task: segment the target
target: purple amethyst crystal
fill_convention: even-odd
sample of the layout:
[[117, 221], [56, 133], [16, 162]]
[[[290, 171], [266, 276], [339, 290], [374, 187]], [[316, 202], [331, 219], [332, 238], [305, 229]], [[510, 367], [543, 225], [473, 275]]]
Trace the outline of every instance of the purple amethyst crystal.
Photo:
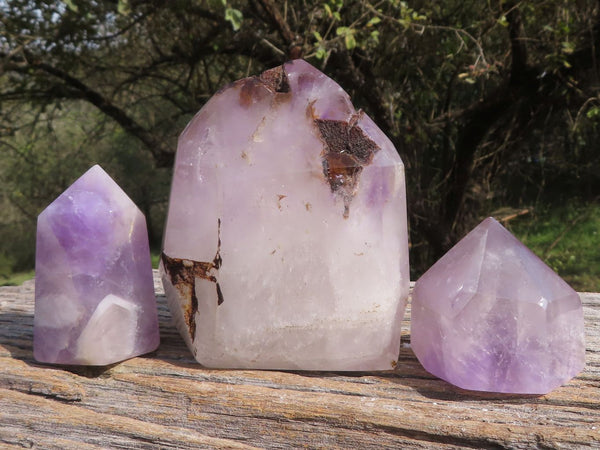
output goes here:
[[568, 381], [583, 369], [585, 361], [584, 331], [582, 305], [578, 294], [526, 247], [492, 218], [488, 218], [473, 230], [435, 264], [417, 281], [412, 300], [411, 346], [419, 360], [429, 372], [464, 389], [494, 392], [544, 394]]
[[143, 214], [112, 179], [97, 164], [85, 173], [39, 215], [37, 227], [35, 312], [34, 321], [34, 358], [41, 362], [66, 364], [106, 365], [155, 350], [159, 342], [158, 324], [146, 223]]

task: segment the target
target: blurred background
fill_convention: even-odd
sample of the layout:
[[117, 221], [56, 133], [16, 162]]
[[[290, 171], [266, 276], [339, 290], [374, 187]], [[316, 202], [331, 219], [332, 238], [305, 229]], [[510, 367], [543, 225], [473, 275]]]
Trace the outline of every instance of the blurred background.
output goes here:
[[578, 290], [600, 291], [600, 1], [582, 0], [482, 1], [310, 0], [67, 0], [0, 0], [0, 284], [15, 284], [33, 276], [36, 216], [59, 194], [92, 165], [99, 162], [146, 214], [154, 255], [159, 253], [177, 136], [197, 110], [223, 85], [301, 56], [338, 82], [393, 141], [406, 166], [409, 210], [412, 279], [416, 278], [485, 216], [493, 215]]

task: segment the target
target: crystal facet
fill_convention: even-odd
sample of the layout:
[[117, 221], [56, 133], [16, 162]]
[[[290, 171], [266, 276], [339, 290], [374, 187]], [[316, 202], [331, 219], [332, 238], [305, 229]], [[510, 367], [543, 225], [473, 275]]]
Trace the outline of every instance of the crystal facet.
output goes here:
[[142, 213], [120, 188], [97, 164], [84, 174], [38, 216], [37, 230], [34, 332], [34, 357], [41, 362], [69, 364], [106, 365], [155, 350], [159, 343], [158, 323], [146, 223]]
[[181, 334], [199, 362], [209, 367], [346, 370], [389, 369], [396, 362], [400, 341], [400, 329], [409, 283], [404, 171], [402, 162], [392, 144], [366, 114], [353, 108], [349, 97], [335, 82], [304, 61], [296, 60], [254, 77], [241, 80], [215, 94], [179, 137], [161, 265], [161, 271], [169, 305]]
[[582, 305], [578, 294], [526, 247], [493, 218], [488, 218], [473, 230], [426, 272], [416, 283], [412, 300], [411, 345], [420, 362], [431, 373], [464, 389], [494, 392], [544, 394], [561, 385], [583, 370], [585, 353]]

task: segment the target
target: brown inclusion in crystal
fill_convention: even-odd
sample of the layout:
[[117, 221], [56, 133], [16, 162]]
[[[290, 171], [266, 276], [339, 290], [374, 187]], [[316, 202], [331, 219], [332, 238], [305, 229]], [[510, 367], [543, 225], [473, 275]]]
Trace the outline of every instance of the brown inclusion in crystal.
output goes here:
[[217, 273], [222, 264], [222, 259], [220, 253], [221, 242], [220, 235], [220, 228], [221, 222], [219, 218], [218, 223], [218, 244], [216, 254], [212, 262], [200, 262], [187, 259], [173, 258], [168, 256], [163, 252], [161, 255], [161, 260], [172, 285], [179, 291], [183, 298], [187, 298], [188, 302], [184, 311], [184, 319], [189, 331], [192, 341], [194, 340], [196, 328], [195, 315], [198, 309], [198, 301], [195, 290], [195, 282], [196, 278], [207, 280], [215, 283], [218, 305], [222, 304], [224, 300], [222, 292], [215, 273]]
[[[283, 65], [266, 71], [259, 76], [255, 76], [240, 80], [241, 85], [240, 94], [240, 104], [245, 107], [249, 107], [254, 101], [264, 98], [265, 95], [282, 94], [290, 93], [290, 86]], [[283, 96], [276, 96], [277, 99]], [[282, 97], [287, 99], [287, 96]]]
[[356, 124], [362, 114], [361, 110], [348, 121], [319, 119], [313, 119], [318, 129], [325, 146], [322, 156], [323, 173], [329, 183], [332, 192], [341, 195], [344, 201], [344, 218], [349, 217], [349, 205], [356, 191], [360, 174], [363, 168], [371, 163], [374, 155], [380, 148], [377, 144], [370, 139]]

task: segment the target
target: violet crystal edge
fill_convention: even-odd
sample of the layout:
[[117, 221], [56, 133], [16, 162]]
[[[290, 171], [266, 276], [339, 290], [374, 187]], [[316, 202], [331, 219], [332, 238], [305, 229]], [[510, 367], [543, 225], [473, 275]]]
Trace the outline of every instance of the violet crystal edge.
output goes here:
[[207, 367], [315, 370], [373, 370], [393, 368], [399, 355], [400, 328], [409, 288], [408, 247], [404, 166], [391, 142], [364, 112], [355, 110], [347, 93], [335, 82], [303, 60], [295, 60], [253, 77], [240, 80], [217, 92], [197, 114], [179, 137], [160, 267], [168, 304], [180, 333], [197, 360]]
[[34, 328], [34, 358], [40, 362], [73, 365], [108, 365], [155, 350], [159, 344], [158, 319], [145, 217], [132, 201], [100, 166], [96, 165], [87, 171], [39, 215], [37, 224]]
[[416, 283], [412, 297], [411, 316], [411, 347], [424, 368], [432, 374], [464, 389], [493, 392], [523, 394], [545, 394], [565, 383], [582, 371], [585, 364], [583, 309], [579, 295], [540, 259], [493, 218], [488, 218], [475, 228], [428, 270]]

